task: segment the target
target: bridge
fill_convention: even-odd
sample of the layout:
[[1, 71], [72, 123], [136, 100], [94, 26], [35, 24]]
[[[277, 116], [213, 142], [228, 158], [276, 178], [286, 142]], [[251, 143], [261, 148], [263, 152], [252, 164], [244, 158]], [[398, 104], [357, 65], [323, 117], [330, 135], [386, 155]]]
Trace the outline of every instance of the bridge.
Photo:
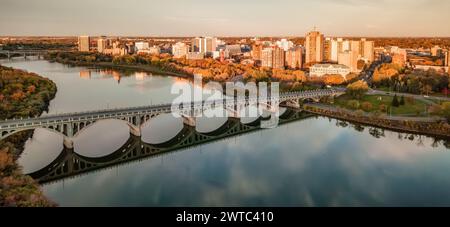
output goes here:
[[[249, 125], [243, 124], [237, 119], [230, 119], [227, 123], [213, 134], [201, 134], [191, 127], [186, 127], [170, 140], [164, 144], [156, 145], [148, 144], [144, 142], [138, 137], [131, 135], [127, 141], [121, 147], [107, 155], [93, 158], [84, 156], [71, 149], [64, 148], [55, 160], [49, 160], [48, 164], [33, 172], [27, 174], [42, 184], [49, 183], [60, 180], [79, 176], [90, 173], [94, 171], [99, 171], [121, 165], [136, 161], [164, 156], [170, 158], [172, 154], [202, 145], [228, 139], [233, 137], [256, 132], [263, 129], [255, 125]], [[314, 117], [314, 114], [296, 110], [290, 109], [280, 116], [280, 125], [288, 124], [292, 122], [296, 122]]]
[[29, 49], [31, 50], [0, 50], [0, 55], [6, 56], [9, 60], [10, 59], [15, 56], [21, 56], [26, 59], [28, 55], [29, 56], [36, 56], [40, 59], [41, 57], [49, 52], [48, 50], [35, 50]]
[[257, 97], [248, 97], [241, 99], [236, 98], [187, 103], [181, 103], [174, 108], [172, 104], [166, 104], [126, 108], [107, 109], [103, 110], [74, 113], [69, 113], [31, 118], [11, 119], [0, 121], [0, 140], [21, 131], [43, 128], [63, 135], [64, 139], [64, 146], [69, 149], [73, 149], [73, 138], [77, 137], [88, 126], [98, 121], [112, 119], [123, 121], [129, 126], [131, 135], [141, 137], [141, 128], [143, 124], [159, 115], [175, 112], [182, 117], [185, 124], [192, 127], [196, 125], [196, 118], [206, 111], [220, 107], [228, 111], [229, 118], [240, 118], [239, 111], [255, 103], [271, 112], [274, 104], [294, 108], [300, 108], [300, 102], [304, 100], [318, 101], [321, 97], [336, 96], [341, 95], [345, 91], [338, 89], [323, 89], [321, 90], [315, 90], [296, 92], [281, 93], [277, 99], [270, 97], [266, 100], [262, 100]]

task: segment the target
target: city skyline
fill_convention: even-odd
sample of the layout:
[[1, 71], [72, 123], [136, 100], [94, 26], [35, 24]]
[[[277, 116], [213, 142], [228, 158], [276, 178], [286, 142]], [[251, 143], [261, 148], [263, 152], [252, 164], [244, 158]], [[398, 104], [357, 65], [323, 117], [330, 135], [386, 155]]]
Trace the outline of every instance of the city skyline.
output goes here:
[[385, 0], [376, 2], [368, 0], [349, 0], [287, 1], [254, 0], [244, 1], [214, 1], [194, 0], [181, 2], [172, 0], [166, 1], [155, 0], [149, 1], [133, 0], [125, 2], [100, 0], [92, 2], [86, 0], [76, 1], [71, 0], [62, 2], [53, 0], [32, 1], [16, 0], [1, 0], [0, 17], [1, 36], [73, 36], [87, 34], [92, 36], [105, 35], [132, 36], [197, 36], [201, 35], [216, 36], [303, 36], [315, 26], [327, 36], [339, 36], [396, 37], [406, 36], [429, 37], [443, 37], [450, 36], [450, 27], [441, 25], [440, 21], [450, 21], [450, 16], [446, 11], [450, 6], [450, 2], [435, 0]]

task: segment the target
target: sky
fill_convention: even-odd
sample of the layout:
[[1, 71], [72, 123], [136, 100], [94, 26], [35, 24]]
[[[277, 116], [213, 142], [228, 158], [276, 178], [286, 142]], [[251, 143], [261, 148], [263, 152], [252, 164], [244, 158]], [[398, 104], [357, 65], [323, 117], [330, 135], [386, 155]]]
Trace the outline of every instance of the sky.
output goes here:
[[61, 36], [87, 35], [152, 36], [298, 36], [303, 36], [315, 27], [327, 36], [418, 36], [437, 37], [450, 36], [450, 1], [446, 0], [0, 0], [0, 36], [21, 35], [38, 35]]

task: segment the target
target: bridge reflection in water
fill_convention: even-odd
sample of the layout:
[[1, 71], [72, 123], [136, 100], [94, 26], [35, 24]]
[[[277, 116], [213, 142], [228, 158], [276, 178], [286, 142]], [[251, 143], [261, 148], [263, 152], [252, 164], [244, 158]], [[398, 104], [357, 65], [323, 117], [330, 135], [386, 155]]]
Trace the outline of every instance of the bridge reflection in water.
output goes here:
[[[51, 182], [88, 173], [94, 171], [123, 164], [131, 161], [154, 157], [194, 147], [200, 145], [217, 141], [231, 137], [256, 131], [261, 129], [257, 121], [250, 124], [242, 124], [239, 119], [231, 118], [222, 127], [210, 133], [198, 133], [193, 126], [185, 126], [175, 137], [164, 143], [156, 145], [145, 144], [140, 138], [131, 134], [129, 140], [117, 150], [106, 156], [97, 158], [86, 157], [77, 153], [72, 149], [65, 148], [55, 160], [45, 167], [28, 175], [32, 177], [42, 184]], [[280, 116], [279, 125], [291, 122], [309, 118], [315, 115], [298, 110], [288, 109], [284, 114]]]

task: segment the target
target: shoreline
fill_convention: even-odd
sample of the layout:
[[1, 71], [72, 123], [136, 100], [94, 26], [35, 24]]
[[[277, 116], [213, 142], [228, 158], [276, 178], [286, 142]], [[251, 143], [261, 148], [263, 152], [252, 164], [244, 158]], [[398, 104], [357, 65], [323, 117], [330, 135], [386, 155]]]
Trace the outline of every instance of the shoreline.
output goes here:
[[[24, 150], [24, 146], [27, 140], [33, 136], [33, 131], [22, 131], [0, 141], [0, 168], [0, 206], [53, 206], [57, 206], [43, 194], [39, 183], [27, 175], [23, 174], [22, 170], [17, 161]], [[0, 65], [2, 77], [6, 82], [5, 87], [10, 86], [10, 81], [14, 80], [30, 78], [39, 82], [40, 86], [34, 87], [38, 92], [32, 93], [21, 103], [26, 105], [17, 107], [9, 113], [2, 114], [2, 118], [11, 115], [16, 117], [35, 116], [39, 116], [48, 109], [50, 101], [54, 99], [57, 92], [57, 88], [55, 83], [49, 79], [28, 71]], [[5, 98], [4, 102], [9, 104], [10, 100]], [[45, 94], [47, 98], [41, 98]]]
[[[420, 135], [423, 134], [435, 137], [442, 138], [450, 139], [450, 130], [449, 134], [441, 133], [429, 133], [428, 131], [416, 130], [408, 128], [402, 127], [398, 127], [390, 126], [386, 124], [382, 124], [381, 122], [373, 123], [377, 121], [388, 121], [391, 123], [398, 124], [399, 120], [386, 119], [378, 117], [371, 117], [368, 121], [355, 120], [359, 116], [354, 115], [351, 117], [344, 117], [342, 113], [328, 114], [323, 112], [310, 112], [316, 114], [320, 116], [330, 117], [347, 121], [370, 125], [370, 126], [406, 132], [418, 134]], [[184, 78], [189, 79], [192, 75], [164, 71], [164, 69], [158, 68], [154, 66], [144, 65], [129, 65], [115, 64], [111, 62], [103, 62], [95, 63], [67, 61], [61, 61], [50, 59], [45, 59], [51, 62], [57, 62], [62, 64], [66, 64], [78, 66], [93, 67], [107, 67], [119, 69], [130, 70], [140, 70], [153, 73], [157, 73], [162, 75], [180, 77]], [[425, 122], [416, 121], [410, 120], [412, 121], [406, 121], [412, 123], [427, 124], [429, 125], [434, 123], [430, 122], [424, 123]], [[303, 110], [308, 111], [305, 107]], [[432, 119], [431, 117], [428, 119]]]
[[[428, 122], [410, 121], [394, 120], [377, 117], [358, 116], [358, 115], [328, 110], [313, 106], [307, 106], [302, 110], [312, 113], [316, 114], [320, 116], [329, 117], [335, 119], [343, 120], [348, 122], [362, 124], [369, 126], [390, 130], [398, 132], [409, 133], [433, 137], [439, 139], [450, 140], [450, 126], [448, 123], [436, 122]], [[437, 130], [433, 127], [443, 127], [446, 128], [442, 131]]]
[[66, 65], [74, 66], [95, 67], [106, 68], [110, 68], [122, 70], [136, 70], [163, 75], [184, 78], [188, 79], [193, 77], [192, 75], [186, 74], [167, 71], [161, 68], [149, 65], [145, 65], [139, 64], [133, 65], [115, 64], [111, 62], [80, 62], [64, 60], [63, 61], [56, 59], [44, 59], [50, 62], [55, 62]]

